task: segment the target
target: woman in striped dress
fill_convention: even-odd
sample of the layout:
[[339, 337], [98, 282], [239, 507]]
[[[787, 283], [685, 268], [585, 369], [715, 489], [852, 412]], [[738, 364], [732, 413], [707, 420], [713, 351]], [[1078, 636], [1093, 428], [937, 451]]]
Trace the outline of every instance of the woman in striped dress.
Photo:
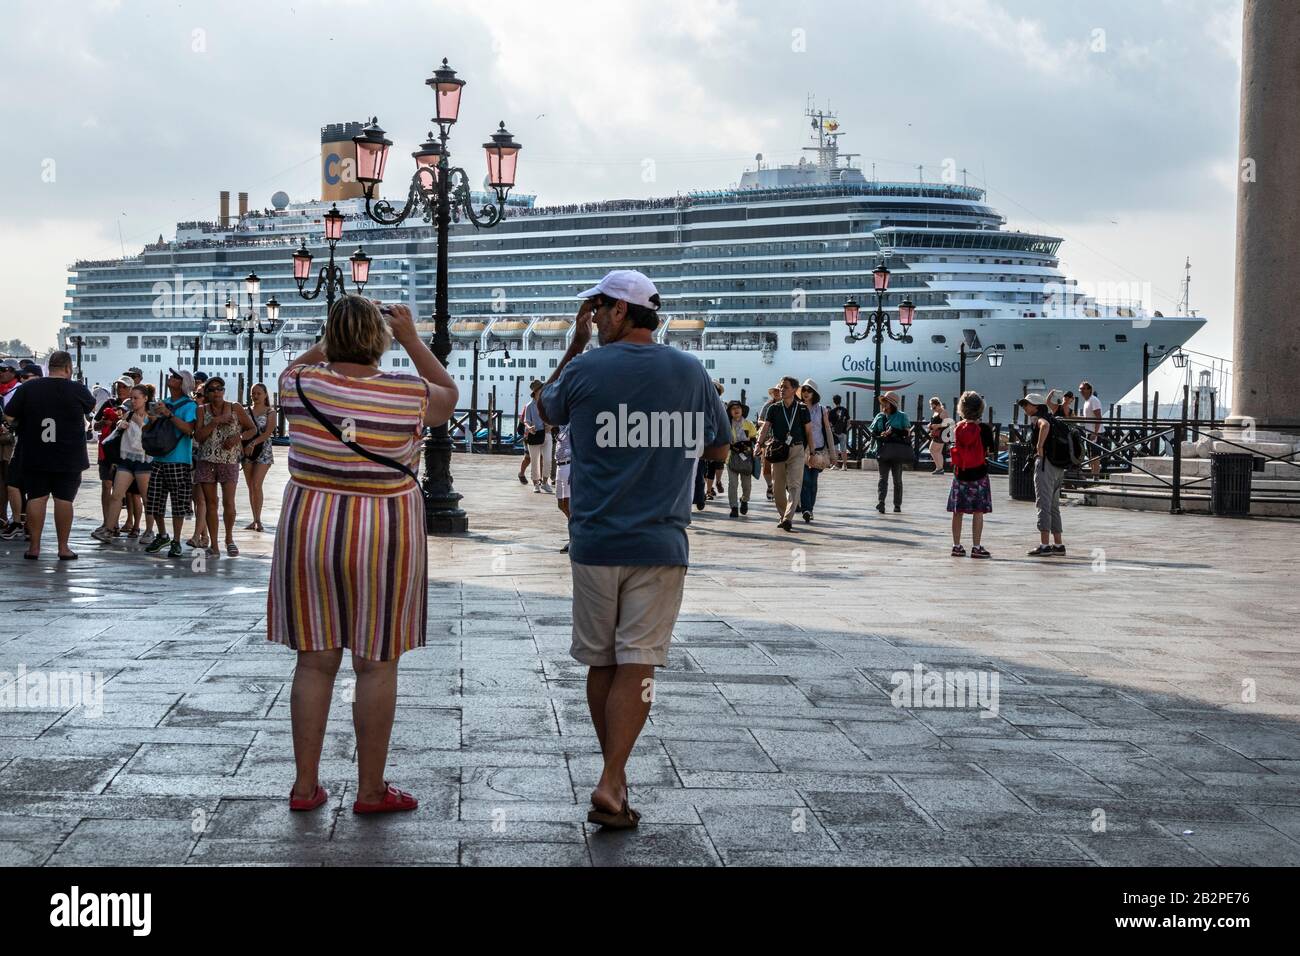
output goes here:
[[[356, 678], [353, 715], [358, 747], [358, 790], [353, 812], [368, 813], [415, 809], [416, 798], [387, 784], [384, 771], [396, 700], [397, 661], [402, 652], [425, 645], [427, 564], [423, 498], [416, 480], [405, 470], [417, 466], [423, 427], [448, 420], [458, 397], [457, 386], [418, 335], [409, 309], [399, 304], [381, 310], [360, 296], [345, 296], [332, 306], [321, 343], [290, 363], [279, 382], [282, 411], [290, 428], [289, 474], [276, 535], [268, 599], [268, 638], [299, 651], [290, 700], [297, 777], [289, 798], [291, 810], [314, 810], [329, 798], [317, 776], [334, 681], [345, 649], [350, 650]], [[407, 352], [419, 376], [382, 372], [377, 365], [394, 337]], [[388, 462], [384, 464], [356, 451], [357, 447]]]

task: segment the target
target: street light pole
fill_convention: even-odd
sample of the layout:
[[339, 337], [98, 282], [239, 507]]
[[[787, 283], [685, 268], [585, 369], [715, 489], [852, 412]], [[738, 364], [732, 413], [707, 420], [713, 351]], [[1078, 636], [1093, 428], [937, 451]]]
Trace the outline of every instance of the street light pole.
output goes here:
[[248, 314], [241, 316], [237, 304], [232, 300], [227, 300], [225, 307], [228, 332], [237, 339], [240, 334], [247, 333], [249, 339], [244, 393], [239, 396], [240, 400], [246, 403], [250, 400], [251, 390], [253, 382], [253, 350], [256, 333], [266, 335], [275, 331], [278, 322], [280, 305], [274, 297], [268, 300], [265, 306], [267, 321], [264, 322], [257, 317], [257, 301], [261, 281], [255, 273], [250, 273], [245, 280], [246, 291], [250, 302]]
[[[447, 144], [451, 126], [457, 121], [464, 80], [459, 79], [445, 58], [426, 83], [435, 93], [435, 115], [432, 119], [439, 129], [436, 139], [433, 132], [412, 156], [416, 164], [404, 206], [399, 210], [385, 199], [375, 200], [375, 189], [383, 178], [390, 143], [374, 117], [359, 136], [353, 138], [357, 151], [357, 179], [364, 187], [366, 217], [379, 224], [397, 226], [414, 213], [421, 213], [425, 221], [435, 221], [437, 236], [437, 264], [432, 351], [445, 368], [451, 351], [448, 291], [450, 225], [454, 213], [458, 221], [463, 214], [475, 228], [494, 228], [506, 215], [508, 192], [514, 186], [519, 147], [502, 122], [485, 147], [488, 170], [487, 182], [496, 199], [475, 210], [466, 170], [450, 165]], [[458, 506], [462, 496], [454, 490], [450, 466], [452, 445], [447, 421], [426, 429], [424, 449], [425, 468], [424, 493], [427, 531], [434, 534], [463, 533], [468, 530], [467, 514]]]
[[[303, 241], [292, 257], [294, 278], [300, 297], [309, 301], [316, 299], [324, 288], [326, 296], [326, 322], [337, 294], [346, 295], [346, 286], [342, 269], [335, 264], [336, 247], [342, 236], [344, 218], [336, 204], [332, 204], [331, 209], [324, 215], [325, 237], [328, 247], [328, 262], [320, 270], [315, 288], [310, 293], [306, 291], [306, 283], [309, 279], [313, 257]], [[351, 275], [358, 294], [362, 293], [367, 282], [371, 260], [359, 246], [356, 251], [349, 259], [351, 266]], [[323, 335], [323, 321], [315, 338], [318, 343]]]
[[892, 330], [890, 318], [883, 307], [889, 284], [890, 271], [881, 263], [872, 273], [874, 291], [877, 301], [876, 309], [868, 318], [866, 327], [861, 333], [854, 331], [860, 319], [860, 305], [851, 297], [844, 305], [844, 320], [849, 329], [848, 340], [860, 341], [870, 336], [875, 346], [874, 381], [872, 418], [878, 413], [882, 379], [881, 375], [883, 341], [886, 336], [892, 340], [910, 344], [913, 340], [909, 333], [915, 314], [915, 305], [906, 297], [898, 306], [898, 318], [902, 331], [897, 334]]
[[80, 334], [71, 338], [76, 347], [76, 377], [78, 381], [84, 384], [84, 376], [82, 370], [82, 350], [84, 339]]

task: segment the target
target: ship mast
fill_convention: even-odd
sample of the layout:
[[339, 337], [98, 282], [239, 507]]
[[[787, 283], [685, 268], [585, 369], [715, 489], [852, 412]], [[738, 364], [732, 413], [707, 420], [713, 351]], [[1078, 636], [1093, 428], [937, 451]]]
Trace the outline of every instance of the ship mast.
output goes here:
[[803, 151], [816, 152], [816, 167], [831, 180], [838, 180], [841, 169], [840, 159], [850, 160], [860, 154], [845, 154], [841, 157], [838, 147], [838, 137], [842, 134], [837, 113], [829, 109], [817, 109], [810, 94], [805, 111], [805, 116], [810, 119], [810, 125], [814, 131], [817, 145], [804, 147]]
[[1190, 309], [1190, 298], [1191, 270], [1190, 257], [1187, 257], [1185, 263], [1185, 273], [1182, 285], [1182, 294], [1177, 307], [1179, 315], [1188, 316], [1195, 316], [1196, 312]]

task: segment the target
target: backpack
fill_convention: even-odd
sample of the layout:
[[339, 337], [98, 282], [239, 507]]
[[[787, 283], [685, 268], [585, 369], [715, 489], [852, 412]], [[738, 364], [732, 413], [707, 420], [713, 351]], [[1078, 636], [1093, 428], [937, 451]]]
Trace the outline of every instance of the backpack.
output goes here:
[[[142, 445], [145, 453], [151, 457], [156, 458], [168, 455], [179, 445], [184, 435], [169, 418], [148, 421], [142, 429]], [[172, 408], [173, 414], [188, 404], [193, 404], [192, 400], [186, 399]]]
[[847, 433], [849, 417], [847, 409], [842, 406], [835, 406], [830, 411], [830, 416], [832, 431], [834, 435], [841, 435]]
[[985, 446], [980, 423], [964, 421], [959, 423], [954, 430], [951, 454], [951, 461], [954, 472], [977, 468], [986, 464]]
[[1056, 467], [1065, 468], [1075, 467], [1081, 463], [1086, 456], [1083, 439], [1077, 428], [1060, 418], [1050, 414], [1044, 417], [1050, 427], [1044, 447], [1044, 453], [1047, 460]]

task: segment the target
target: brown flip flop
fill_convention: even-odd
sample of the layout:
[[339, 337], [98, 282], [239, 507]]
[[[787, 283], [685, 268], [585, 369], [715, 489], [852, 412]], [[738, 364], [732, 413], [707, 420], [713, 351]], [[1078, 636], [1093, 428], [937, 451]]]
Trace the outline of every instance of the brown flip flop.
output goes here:
[[629, 829], [637, 827], [641, 816], [639, 812], [629, 807], [627, 798], [625, 795], [620, 810], [616, 813], [610, 813], [596, 807], [593, 802], [593, 807], [588, 814], [587, 821], [611, 829]]

